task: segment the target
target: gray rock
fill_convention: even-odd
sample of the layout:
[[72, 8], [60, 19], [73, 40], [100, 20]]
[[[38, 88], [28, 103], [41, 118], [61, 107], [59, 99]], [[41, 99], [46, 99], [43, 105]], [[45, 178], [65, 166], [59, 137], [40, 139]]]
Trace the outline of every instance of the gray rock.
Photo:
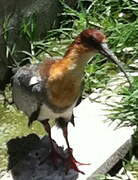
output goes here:
[[[46, 31], [51, 29], [55, 27], [57, 27], [59, 21], [58, 16], [58, 15], [62, 10], [62, 8], [59, 2], [59, 0], [30, 0], [24, 1], [20, 0], [16, 1], [17, 0], [11, 0], [7, 2], [6, 0], [2, 0], [1, 2], [0, 0], [0, 7], [4, 7], [0, 9], [0, 35], [1, 33], [0, 40], [0, 46], [5, 48], [6, 44], [7, 45], [12, 48], [13, 45], [16, 44], [17, 51], [20, 50], [29, 50], [28, 44], [27, 40], [23, 37], [21, 35], [21, 28], [25, 19], [28, 24], [30, 19], [31, 19], [32, 17], [36, 26], [35, 39], [43, 38], [46, 33]], [[73, 6], [78, 2], [74, 0], [70, 0], [66, 2], [68, 3], [68, 4]], [[3, 49], [3, 56], [2, 53], [0, 59], [3, 59], [5, 56], [5, 49]], [[16, 57], [19, 61], [21, 59], [20, 58], [19, 53]], [[4, 37], [4, 33], [5, 33], [8, 32], [6, 39]], [[5, 27], [4, 29], [4, 25], [5, 23]], [[18, 58], [19, 55], [19, 59]]]
[[56, 143], [54, 141], [54, 145], [60, 155], [61, 156], [62, 156], [64, 160], [60, 159], [62, 158], [57, 158], [56, 161], [55, 165], [54, 165], [52, 157], [50, 156], [51, 150], [50, 142], [48, 137], [46, 136], [41, 139], [36, 135], [32, 134], [25, 137], [14, 139], [8, 142], [7, 147], [8, 145], [9, 163], [9, 169], [11, 169], [12, 178], [15, 180], [28, 180], [26, 179], [33, 180], [76, 180], [79, 174], [72, 169], [70, 169], [66, 174], [65, 160], [67, 156], [67, 152], [63, 150], [63, 148], [62, 147], [58, 147]]
[[[13, 66], [17, 60], [17, 62], [18, 62], [22, 60], [25, 56], [25, 54], [21, 53], [18, 52], [23, 51], [30, 51], [30, 46], [28, 40], [23, 36], [22, 35], [21, 31], [24, 20], [29, 23], [30, 19], [33, 19], [36, 26], [34, 34], [35, 40], [43, 38], [48, 30], [59, 27], [58, 26], [59, 22], [58, 14], [62, 11], [62, 7], [59, 2], [59, 0], [24, 0], [26, 1], [21, 0], [15, 1], [17, 0], [12, 0], [8, 1], [4, 0], [1, 0], [0, 3], [0, 15], [0, 45], [1, 51], [0, 56], [0, 72], [3, 71], [3, 67], [5, 68], [4, 73], [2, 77], [1, 78], [3, 82], [6, 77], [6, 79], [10, 77], [8, 76], [7, 78], [7, 72], [8, 66]], [[8, 46], [11, 50], [15, 45], [16, 47], [16, 51], [11, 55], [7, 57], [6, 52]], [[66, 3], [67, 3], [71, 6], [75, 6], [75, 5], [77, 1], [75, 0], [67, 0]]]

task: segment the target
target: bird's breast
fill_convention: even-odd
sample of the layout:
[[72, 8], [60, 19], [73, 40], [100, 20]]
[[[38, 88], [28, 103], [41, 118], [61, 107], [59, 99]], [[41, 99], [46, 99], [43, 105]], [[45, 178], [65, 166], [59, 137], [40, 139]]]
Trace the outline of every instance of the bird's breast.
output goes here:
[[55, 112], [50, 108], [49, 107], [49, 106], [45, 104], [43, 104], [42, 106], [41, 104], [40, 112], [38, 118], [39, 121], [42, 121], [46, 119], [55, 119], [61, 117], [68, 121], [69, 121], [72, 115], [72, 113], [74, 105], [70, 106], [69, 108], [62, 112], [58, 113], [59, 112]]
[[72, 79], [68, 79], [67, 81], [67, 79], [63, 80], [64, 79], [60, 79], [55, 81], [49, 82], [48, 87], [48, 95], [49, 99], [51, 102], [51, 103], [60, 108], [62, 108], [72, 106], [76, 100], [80, 95], [80, 84], [76, 81]]

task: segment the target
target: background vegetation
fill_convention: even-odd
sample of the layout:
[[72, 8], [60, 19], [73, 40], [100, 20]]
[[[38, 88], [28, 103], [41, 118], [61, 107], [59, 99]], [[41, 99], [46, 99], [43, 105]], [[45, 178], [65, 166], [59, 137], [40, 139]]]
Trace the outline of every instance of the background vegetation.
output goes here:
[[[118, 57], [123, 63], [128, 72], [136, 72], [138, 68], [137, 62], [138, 56], [138, 0], [100, 0], [102, 1], [94, 0], [79, 0], [79, 3], [76, 9], [72, 9], [60, 0], [64, 8], [64, 12], [58, 16], [61, 19], [60, 28], [52, 30], [48, 32], [43, 40], [36, 40], [36, 31], [35, 16], [23, 20], [20, 33], [29, 42], [30, 48], [30, 52], [23, 51], [17, 53], [23, 53], [26, 57], [17, 63], [13, 57], [14, 67], [19, 66], [25, 62], [35, 63], [43, 61], [46, 58], [50, 56], [63, 56], [64, 53], [67, 47], [81, 31], [87, 28], [98, 28], [105, 32], [107, 36], [109, 45]], [[116, 104], [111, 111], [109, 118], [113, 121], [119, 118], [120, 124], [118, 125], [134, 126], [138, 127], [138, 77], [132, 77], [132, 81], [133, 85], [131, 89], [126, 86], [116, 92], [123, 97], [121, 103]], [[111, 78], [115, 76], [118, 71], [115, 65], [110, 62], [104, 57], [100, 55], [96, 55], [88, 64], [85, 70], [85, 75], [84, 79], [85, 83], [84, 91], [83, 95], [85, 96], [93, 92], [97, 89], [105, 89], [108, 87], [108, 83]], [[9, 127], [12, 126], [14, 131], [18, 131], [15, 135], [21, 135], [31, 132], [27, 130], [23, 133], [19, 133], [23, 130], [14, 130], [16, 124], [20, 125], [17, 123], [19, 117], [23, 119], [23, 123], [27, 122], [21, 113], [18, 114], [13, 106], [8, 105], [6, 108], [1, 104], [0, 110], [4, 117], [0, 117], [0, 121], [2, 124], [1, 129], [2, 127], [1, 133], [7, 131], [7, 134], [0, 141], [3, 143], [13, 136], [11, 134], [7, 127], [9, 123]], [[105, 176], [100, 179], [121, 179], [125, 180], [124, 176], [129, 170], [136, 177], [138, 177], [138, 160], [133, 160], [124, 165], [125, 171], [115, 177]], [[16, 46], [14, 43], [11, 49], [7, 45], [7, 55], [13, 56], [16, 51]], [[5, 29], [5, 41], [9, 33], [7, 32], [6, 27], [6, 20], [4, 25]], [[5, 152], [5, 143], [0, 150], [1, 152]], [[15, 119], [13, 125], [11, 124], [12, 119]], [[134, 139], [138, 138], [137, 132]], [[7, 162], [2, 161], [4, 165]]]
[[[135, 1], [125, 0], [119, 0], [121, 1], [113, 0], [101, 0], [100, 2], [97, 0], [92, 1], [90, 0], [80, 0], [77, 9], [72, 9], [60, 0], [64, 8], [64, 12], [60, 15], [61, 23], [59, 28], [49, 31], [44, 39], [39, 41], [35, 39], [36, 27], [35, 22], [35, 18], [33, 17], [24, 20], [21, 29], [21, 35], [25, 37], [29, 41], [30, 45], [31, 52], [19, 52], [24, 53], [28, 56], [23, 60], [29, 59], [32, 63], [37, 62], [42, 60], [48, 56], [62, 56], [64, 53], [67, 47], [79, 33], [83, 30], [87, 28], [98, 28], [104, 31], [107, 36], [109, 45], [119, 58], [123, 62], [128, 65], [134, 61], [137, 57], [138, 45], [137, 41], [138, 21], [137, 3]], [[86, 68], [85, 81], [85, 92], [88, 93], [92, 92], [95, 88], [104, 87], [113, 73], [114, 74], [117, 70], [114, 64], [110, 63], [104, 56], [98, 55], [92, 59], [93, 63], [91, 60]]]

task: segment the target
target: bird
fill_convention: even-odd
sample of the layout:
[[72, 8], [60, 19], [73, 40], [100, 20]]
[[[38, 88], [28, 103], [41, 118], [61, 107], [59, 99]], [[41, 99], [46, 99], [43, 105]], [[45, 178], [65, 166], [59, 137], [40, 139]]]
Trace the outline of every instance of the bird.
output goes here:
[[59, 58], [55, 58], [53, 57], [45, 59], [43, 62], [35, 64], [28, 64], [24, 66], [19, 68], [13, 77], [13, 83], [12, 88], [13, 96], [13, 100], [17, 107], [27, 115], [29, 120], [28, 123], [29, 127], [33, 122], [33, 121], [38, 120], [44, 127], [48, 134], [51, 144], [51, 148], [55, 158], [57, 153], [54, 147], [51, 132], [51, 128], [49, 122], [50, 119], [54, 119], [56, 124], [62, 129], [64, 138], [65, 138], [69, 155], [67, 160], [69, 169], [71, 168], [80, 173], [84, 173], [78, 169], [79, 162], [74, 158], [73, 154], [73, 150], [70, 146], [68, 138], [68, 123], [71, 122], [74, 126], [74, 120], [73, 109], [80, 101], [81, 96], [82, 92], [82, 88], [84, 73], [84, 69], [88, 61], [95, 55], [99, 53], [112, 60], [120, 69], [124, 74], [129, 82], [129, 78], [123, 67], [121, 63], [111, 50], [108, 47], [107, 42], [107, 38], [101, 30], [90, 28], [82, 31], [74, 40], [68, 47], [63, 57]]

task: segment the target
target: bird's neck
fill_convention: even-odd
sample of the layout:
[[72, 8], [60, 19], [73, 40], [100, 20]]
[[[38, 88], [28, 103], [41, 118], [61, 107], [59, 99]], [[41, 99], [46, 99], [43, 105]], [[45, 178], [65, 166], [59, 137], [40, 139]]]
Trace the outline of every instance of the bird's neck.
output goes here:
[[64, 78], [67, 75], [72, 76], [77, 75], [78, 78], [82, 78], [83, 72], [84, 72], [84, 68], [89, 59], [94, 55], [94, 53], [88, 49], [84, 48], [83, 46], [75, 47], [75, 44], [74, 47], [69, 48], [69, 49], [65, 54], [62, 60], [56, 63], [55, 66], [53, 66], [55, 73], [57, 73], [57, 76], [59, 71], [59, 74], [63, 74]]
[[73, 47], [69, 48], [69, 49], [66, 53], [62, 61], [66, 63], [67, 68], [69, 71], [73, 71], [82, 73], [84, 70], [84, 68], [89, 59], [93, 56], [94, 53], [88, 49], [87, 49], [83, 46], [80, 45], [79, 47], [75, 45]]
[[53, 64], [51, 68], [50, 67], [48, 82], [48, 92], [50, 101], [54, 103], [56, 106], [61, 107], [66, 107], [72, 105], [75, 101], [80, 95], [81, 91], [81, 85], [84, 69], [84, 67], [86, 63], [90, 58], [92, 55], [93, 54], [89, 52], [91, 51], [84, 51], [84, 49], [81, 49], [72, 47], [72, 48], [68, 50], [64, 57], [60, 60]]

